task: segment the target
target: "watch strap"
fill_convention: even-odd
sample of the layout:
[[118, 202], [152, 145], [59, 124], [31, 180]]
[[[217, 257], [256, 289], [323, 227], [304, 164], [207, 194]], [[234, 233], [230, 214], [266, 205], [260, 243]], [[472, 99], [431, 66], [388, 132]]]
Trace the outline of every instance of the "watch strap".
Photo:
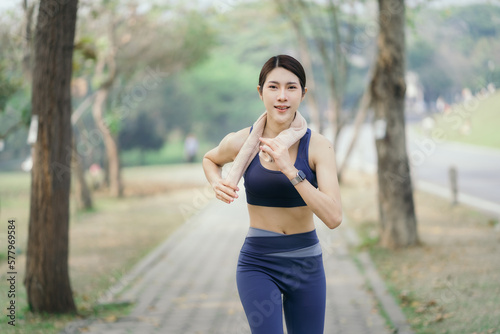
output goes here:
[[300, 169], [297, 173], [296, 177], [290, 180], [293, 186], [295, 186], [301, 182], [304, 181], [305, 177], [305, 175]]

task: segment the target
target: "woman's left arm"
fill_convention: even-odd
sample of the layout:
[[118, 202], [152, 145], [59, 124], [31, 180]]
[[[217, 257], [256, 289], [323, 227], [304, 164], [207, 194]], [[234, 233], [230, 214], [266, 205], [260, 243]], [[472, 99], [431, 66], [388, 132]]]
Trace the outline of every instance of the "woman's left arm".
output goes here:
[[[320, 219], [331, 229], [338, 227], [342, 221], [342, 212], [341, 199], [337, 175], [336, 160], [333, 145], [326, 138], [313, 132], [309, 148], [310, 161], [313, 163], [318, 183], [318, 188], [316, 188], [307, 180], [298, 183], [295, 187], [307, 205], [314, 213]], [[269, 147], [262, 147], [260, 148], [269, 153], [274, 159], [280, 169], [290, 180], [296, 177], [298, 171], [290, 160], [288, 152], [280, 143], [272, 139], [260, 139]]]

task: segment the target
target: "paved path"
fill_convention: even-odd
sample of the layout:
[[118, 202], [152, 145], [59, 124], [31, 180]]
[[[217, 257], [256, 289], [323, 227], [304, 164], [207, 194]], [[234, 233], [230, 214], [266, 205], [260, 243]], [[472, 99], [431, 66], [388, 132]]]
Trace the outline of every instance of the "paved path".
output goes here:
[[[235, 283], [235, 271], [238, 254], [248, 228], [248, 217], [245, 205], [245, 199], [241, 197], [230, 206], [215, 200], [188, 221], [147, 258], [142, 261], [125, 281], [126, 288], [114, 294], [113, 300], [132, 300], [135, 304], [130, 316], [111, 323], [99, 320], [86, 320], [70, 324], [63, 333], [111, 334], [134, 333], [142, 334], [155, 333], [178, 334], [239, 334], [250, 333], [243, 310], [240, 304]], [[327, 316], [325, 333], [348, 334], [388, 334], [384, 321], [376, 310], [374, 297], [365, 290], [366, 280], [347, 252], [347, 234], [350, 230], [346, 225], [332, 231], [317, 220], [317, 228], [323, 249], [327, 281]]]

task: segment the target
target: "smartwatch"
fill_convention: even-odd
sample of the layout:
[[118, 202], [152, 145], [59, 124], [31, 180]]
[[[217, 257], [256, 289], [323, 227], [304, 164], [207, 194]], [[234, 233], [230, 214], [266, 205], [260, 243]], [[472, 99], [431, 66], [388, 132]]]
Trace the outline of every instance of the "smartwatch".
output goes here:
[[306, 175], [305, 174], [302, 170], [298, 170], [297, 175], [296, 177], [290, 180], [293, 186], [295, 186], [301, 182], [306, 179]]

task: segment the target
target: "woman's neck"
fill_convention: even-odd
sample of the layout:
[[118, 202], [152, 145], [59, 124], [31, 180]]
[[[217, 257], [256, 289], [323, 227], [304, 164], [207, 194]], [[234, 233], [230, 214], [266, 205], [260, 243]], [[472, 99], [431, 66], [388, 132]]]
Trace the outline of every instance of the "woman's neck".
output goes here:
[[278, 136], [282, 131], [288, 128], [290, 127], [288, 126], [283, 126], [281, 125], [279, 126], [275, 124], [270, 124], [270, 122], [267, 122], [264, 130], [263, 137], [270, 138], [274, 138]]
[[270, 138], [274, 138], [280, 134], [283, 131], [289, 128], [290, 127], [293, 120], [288, 121], [290, 122], [282, 123], [278, 123], [269, 118], [267, 118], [267, 120], [265, 128], [263, 134], [264, 137]]

